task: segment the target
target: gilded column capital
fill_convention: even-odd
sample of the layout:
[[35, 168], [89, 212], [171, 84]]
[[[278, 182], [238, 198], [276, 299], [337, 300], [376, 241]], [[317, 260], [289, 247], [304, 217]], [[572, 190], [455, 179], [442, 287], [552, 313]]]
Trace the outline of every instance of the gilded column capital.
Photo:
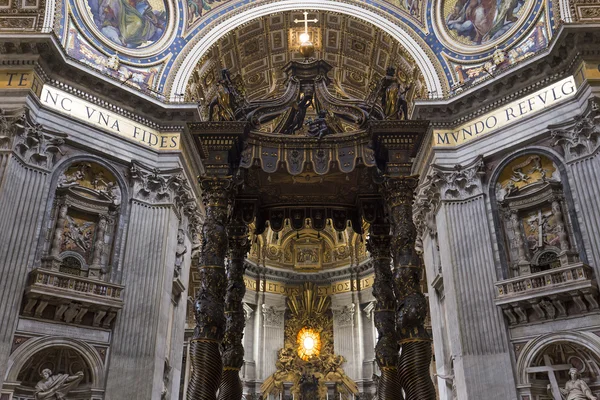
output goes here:
[[431, 181], [433, 188], [438, 191], [441, 201], [448, 201], [465, 200], [483, 194], [483, 178], [485, 175], [485, 167], [482, 156], [479, 156], [465, 166], [458, 164], [451, 168], [441, 166], [434, 164], [432, 165], [433, 169], [432, 173], [426, 178]]
[[549, 127], [552, 140], [552, 145], [556, 147], [560, 146], [564, 152], [564, 156], [567, 162], [573, 161], [594, 154], [600, 147], [600, 98], [594, 97], [588, 100], [588, 106], [584, 113], [566, 124]]

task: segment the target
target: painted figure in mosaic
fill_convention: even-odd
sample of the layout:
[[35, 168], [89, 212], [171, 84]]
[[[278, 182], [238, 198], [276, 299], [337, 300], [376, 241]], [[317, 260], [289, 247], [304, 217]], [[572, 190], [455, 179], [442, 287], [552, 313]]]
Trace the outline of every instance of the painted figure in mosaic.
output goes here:
[[53, 375], [51, 370], [46, 368], [42, 371], [41, 376], [44, 378], [36, 384], [35, 391], [35, 400], [63, 400], [67, 394], [79, 384], [84, 377], [83, 372], [79, 371], [75, 375], [71, 376], [67, 374], [59, 374]]
[[148, 0], [87, 0], [95, 22], [99, 30], [110, 40], [120, 45], [130, 48], [136, 48], [145, 46], [151, 44], [161, 38], [166, 28], [167, 20], [166, 7], [163, 6], [161, 10], [154, 10]]
[[457, 0], [450, 12], [446, 17], [446, 24], [448, 28], [459, 36], [465, 37], [470, 41], [476, 44], [481, 44], [494, 39], [505, 33], [518, 19], [516, 15], [524, 3], [524, 0]]
[[[569, 371], [569, 375], [571, 378], [566, 384], [564, 389], [559, 388], [561, 394], [565, 400], [597, 400], [597, 396], [594, 396], [588, 385], [580, 378], [580, 374], [577, 368], [571, 368]], [[551, 390], [551, 385], [548, 385], [548, 389]]]

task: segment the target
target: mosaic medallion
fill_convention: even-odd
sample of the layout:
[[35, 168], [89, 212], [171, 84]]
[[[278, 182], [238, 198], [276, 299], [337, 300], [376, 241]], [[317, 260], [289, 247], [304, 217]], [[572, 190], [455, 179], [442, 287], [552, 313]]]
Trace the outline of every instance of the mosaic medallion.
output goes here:
[[534, 0], [442, 0], [443, 25], [449, 35], [453, 40], [465, 45], [482, 45], [499, 40], [507, 36], [509, 32], [513, 32], [528, 16], [528, 11]]
[[86, 11], [95, 26], [102, 35], [114, 44], [130, 49], [137, 49], [149, 46], [161, 39], [167, 29], [168, 21], [167, 5], [165, 0], [85, 0]]

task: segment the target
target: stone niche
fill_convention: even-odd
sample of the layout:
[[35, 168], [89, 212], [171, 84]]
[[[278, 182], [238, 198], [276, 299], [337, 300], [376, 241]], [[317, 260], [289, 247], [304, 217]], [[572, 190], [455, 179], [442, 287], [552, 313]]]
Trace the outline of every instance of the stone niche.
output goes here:
[[507, 258], [509, 263], [509, 278], [498, 282], [496, 304], [501, 306], [511, 325], [552, 319], [598, 310], [597, 285], [591, 268], [580, 261], [575, 244], [574, 231], [557, 166], [549, 158], [539, 154], [528, 154], [511, 161], [500, 173], [496, 191]]
[[77, 162], [68, 167], [58, 179], [51, 216], [48, 224], [48, 228], [41, 265], [30, 273], [29, 282], [25, 294], [26, 299], [22, 315], [70, 323], [109, 328], [122, 304], [122, 291], [123, 287], [109, 282], [116, 226], [120, 215], [121, 192], [115, 176], [102, 166], [91, 162]]

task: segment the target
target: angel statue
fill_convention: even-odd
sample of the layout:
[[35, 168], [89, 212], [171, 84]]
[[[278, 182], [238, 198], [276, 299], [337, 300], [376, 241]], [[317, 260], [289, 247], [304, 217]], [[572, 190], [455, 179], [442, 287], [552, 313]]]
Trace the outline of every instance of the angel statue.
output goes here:
[[410, 83], [406, 86], [402, 84], [396, 75], [396, 69], [393, 67], [388, 67], [386, 71], [386, 75], [380, 80], [367, 100], [373, 104], [378, 100], [380, 101], [382, 109], [386, 119], [396, 120], [408, 118], [408, 104], [406, 98], [406, 93], [410, 90], [412, 86]]
[[[569, 371], [569, 375], [571, 378], [566, 384], [564, 389], [560, 388], [559, 389], [562, 399], [567, 400], [597, 400], [597, 397], [593, 395], [588, 385], [580, 378], [580, 374], [577, 368], [571, 368]], [[551, 385], [548, 385], [547, 389], [551, 391]]]
[[66, 395], [80, 383], [84, 376], [82, 371], [77, 372], [76, 374], [71, 376], [67, 374], [59, 374], [53, 375], [51, 370], [46, 368], [47, 369], [42, 370], [41, 376], [44, 378], [38, 382], [35, 387], [35, 392], [34, 396], [35, 400], [64, 400]]

